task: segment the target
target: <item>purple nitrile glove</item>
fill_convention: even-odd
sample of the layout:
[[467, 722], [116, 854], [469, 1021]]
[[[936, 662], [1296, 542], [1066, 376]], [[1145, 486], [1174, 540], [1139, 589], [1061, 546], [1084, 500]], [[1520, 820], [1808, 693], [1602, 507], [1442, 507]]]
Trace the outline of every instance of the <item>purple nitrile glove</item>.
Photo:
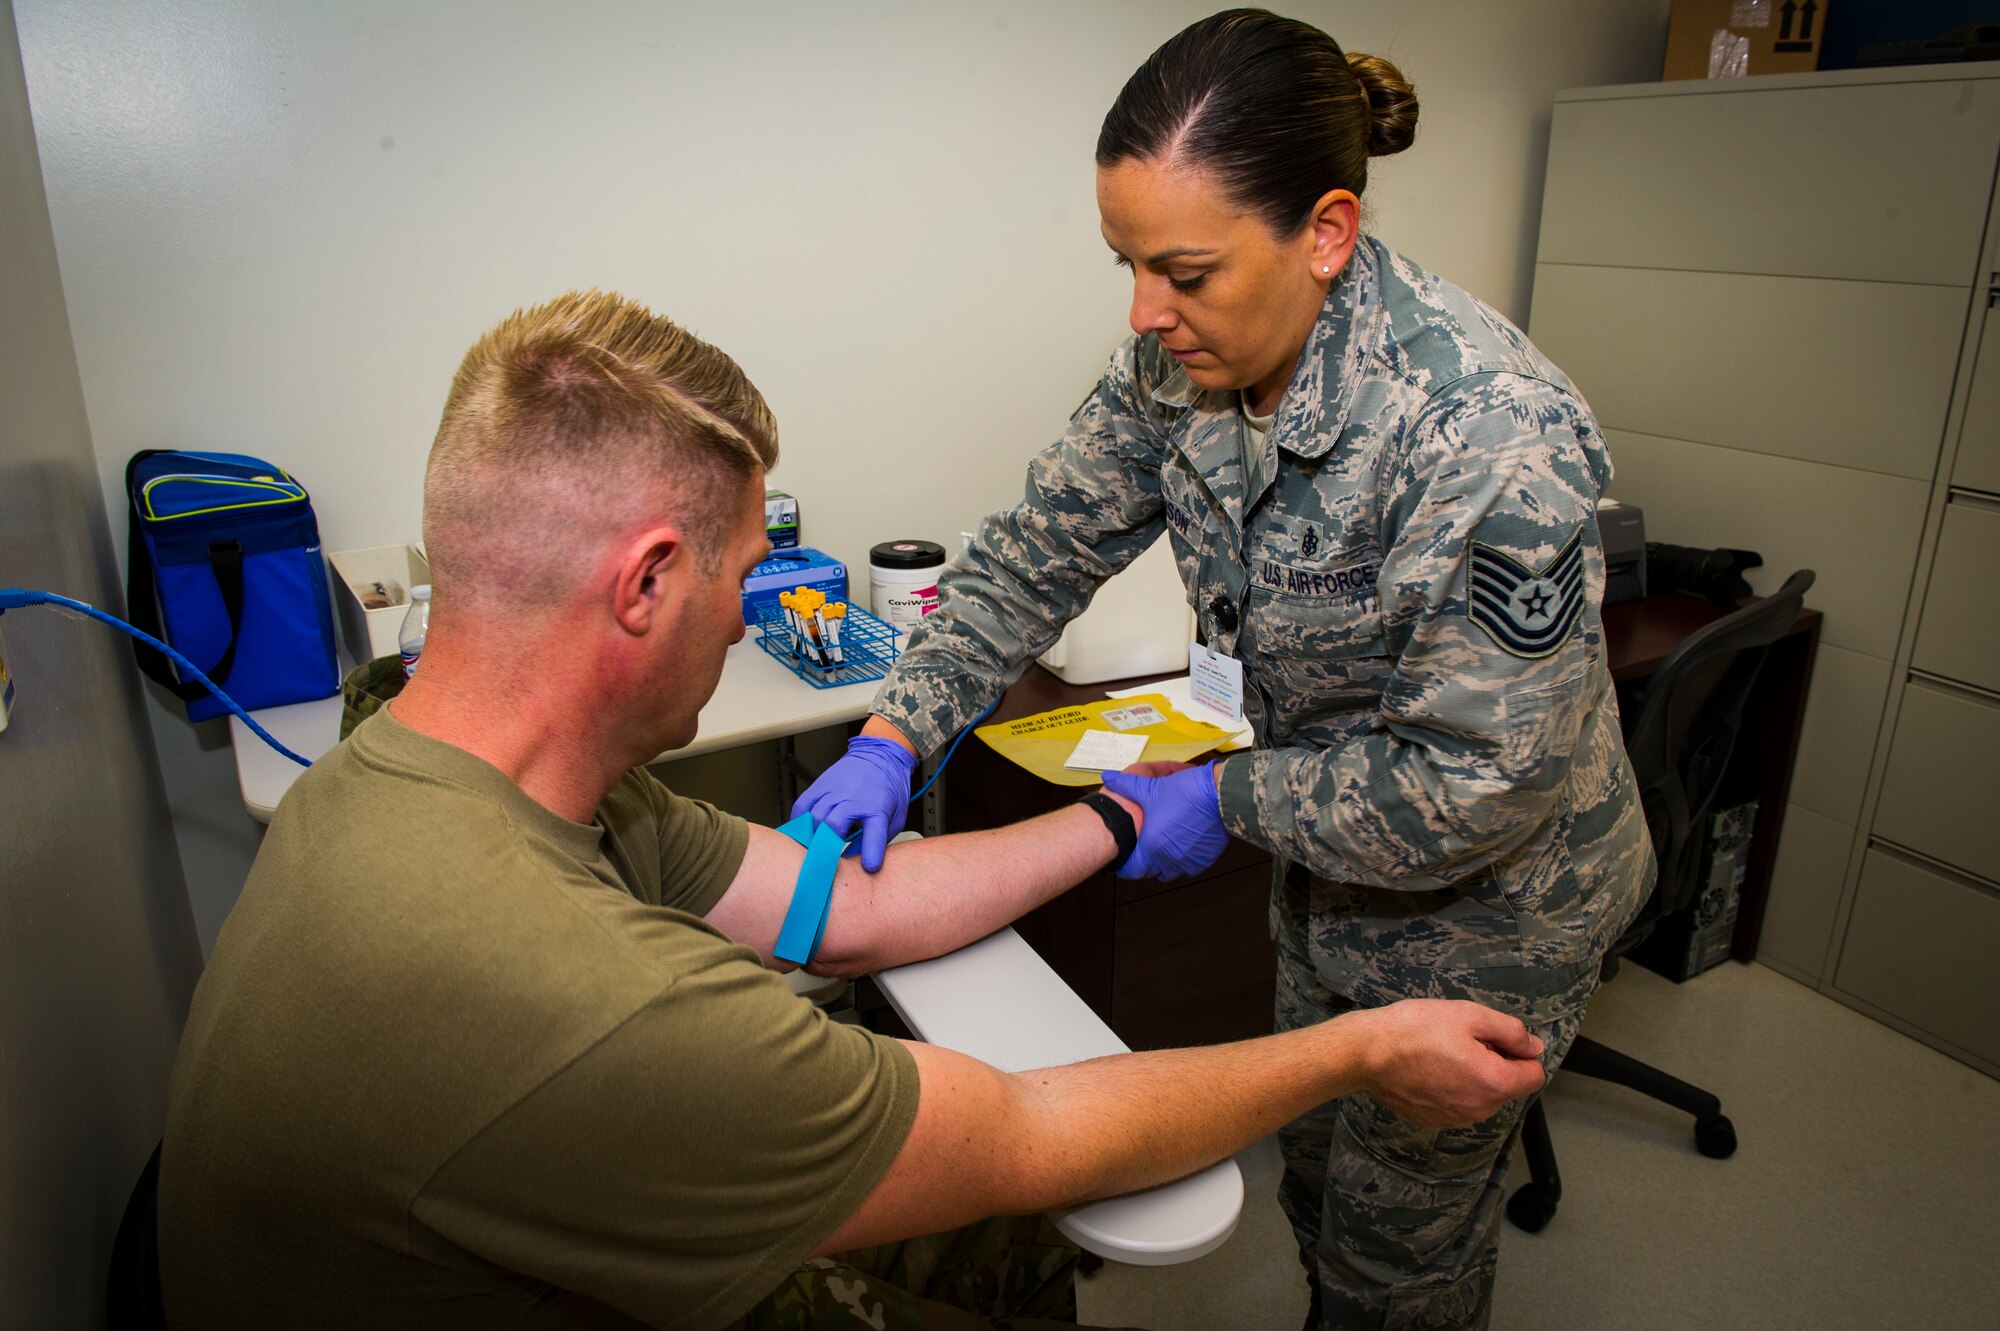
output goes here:
[[1152, 877], [1167, 880], [1191, 875], [1210, 867], [1228, 845], [1229, 836], [1223, 826], [1213, 763], [1157, 777], [1106, 771], [1102, 781], [1107, 790], [1142, 806], [1143, 820], [1134, 850], [1116, 876], [1129, 879]]
[[911, 796], [911, 777], [919, 762], [916, 756], [895, 741], [868, 736], [857, 736], [850, 740], [845, 755], [829, 767], [796, 801], [791, 811], [793, 817], [808, 813], [846, 838], [852, 836], [857, 825], [860, 829], [861, 864], [868, 873], [880, 871], [889, 840], [904, 829]]

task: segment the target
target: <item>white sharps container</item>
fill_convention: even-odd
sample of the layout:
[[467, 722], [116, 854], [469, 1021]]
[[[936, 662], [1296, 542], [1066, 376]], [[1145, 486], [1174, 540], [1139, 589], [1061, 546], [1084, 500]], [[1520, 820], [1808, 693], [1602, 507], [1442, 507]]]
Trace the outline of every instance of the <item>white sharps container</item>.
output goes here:
[[879, 617], [907, 635], [938, 605], [938, 580], [947, 558], [943, 546], [926, 540], [897, 540], [874, 545], [870, 552], [871, 610]]

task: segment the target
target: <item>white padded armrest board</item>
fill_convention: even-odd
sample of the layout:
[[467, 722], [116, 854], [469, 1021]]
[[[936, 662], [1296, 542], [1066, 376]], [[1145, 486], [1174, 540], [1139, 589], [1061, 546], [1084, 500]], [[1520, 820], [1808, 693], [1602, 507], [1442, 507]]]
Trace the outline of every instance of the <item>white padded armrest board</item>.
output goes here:
[[[1018, 1072], [1126, 1052], [1128, 1048], [1011, 927], [947, 956], [877, 973], [876, 982], [894, 1009], [920, 1039], [976, 1057], [1006, 1072]], [[1058, 1228], [1075, 1243], [1108, 1259], [1139, 1265], [1170, 1265], [1204, 1256], [1225, 1243], [1237, 1224], [1243, 1199], [1242, 1176], [1234, 1160], [1225, 1160], [1184, 1180], [1145, 1191], [1102, 1201], [1053, 1216]]]

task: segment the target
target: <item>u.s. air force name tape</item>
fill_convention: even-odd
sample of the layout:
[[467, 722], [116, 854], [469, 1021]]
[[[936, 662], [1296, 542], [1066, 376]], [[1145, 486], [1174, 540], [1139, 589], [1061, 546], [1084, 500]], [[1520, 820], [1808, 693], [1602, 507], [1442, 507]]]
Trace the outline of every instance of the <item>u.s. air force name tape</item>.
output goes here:
[[1574, 627], [1586, 602], [1580, 526], [1563, 547], [1540, 568], [1531, 568], [1498, 549], [1476, 542], [1471, 543], [1467, 572], [1467, 613], [1504, 651], [1523, 658], [1540, 658], [1558, 649]]

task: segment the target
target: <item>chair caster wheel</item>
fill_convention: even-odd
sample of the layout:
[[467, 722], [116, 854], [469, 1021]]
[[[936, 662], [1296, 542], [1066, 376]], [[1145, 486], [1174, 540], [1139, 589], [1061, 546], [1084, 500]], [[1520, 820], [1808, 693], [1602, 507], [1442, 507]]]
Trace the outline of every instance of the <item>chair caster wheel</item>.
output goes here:
[[1525, 1185], [1516, 1190], [1507, 1203], [1507, 1214], [1511, 1222], [1520, 1230], [1530, 1233], [1539, 1233], [1555, 1215], [1556, 1203], [1543, 1201], [1535, 1192], [1532, 1185]]
[[1714, 1159], [1726, 1159], [1734, 1154], [1738, 1145], [1736, 1133], [1732, 1123], [1726, 1116], [1718, 1115], [1711, 1120], [1699, 1121], [1695, 1124], [1695, 1141], [1699, 1153], [1706, 1157]]

